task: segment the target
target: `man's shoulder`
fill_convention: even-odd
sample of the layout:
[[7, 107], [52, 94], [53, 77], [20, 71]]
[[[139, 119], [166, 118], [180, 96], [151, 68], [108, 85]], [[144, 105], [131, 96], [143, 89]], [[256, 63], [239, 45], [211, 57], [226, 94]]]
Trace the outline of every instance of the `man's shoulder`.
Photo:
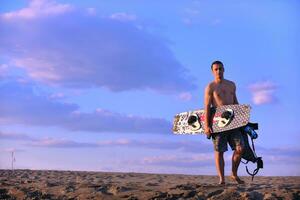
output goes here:
[[214, 85], [214, 81], [213, 81], [209, 83], [208, 83], [206, 87], [206, 89], [212, 89], [213, 88], [215, 84]]
[[235, 87], [235, 83], [233, 81], [225, 79], [226, 83], [230, 85]]
[[213, 90], [214, 86], [214, 82], [210, 82], [210, 84], [209, 82], [205, 88], [205, 93], [210, 94], [212, 93], [214, 89]]

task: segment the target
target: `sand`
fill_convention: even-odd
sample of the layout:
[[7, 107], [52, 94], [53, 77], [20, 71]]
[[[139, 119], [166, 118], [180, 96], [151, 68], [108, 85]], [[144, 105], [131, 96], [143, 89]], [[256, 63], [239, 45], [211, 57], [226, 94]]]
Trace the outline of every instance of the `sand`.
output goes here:
[[257, 200], [262, 199], [300, 199], [300, 177], [256, 177], [252, 183], [250, 177], [241, 177], [246, 183], [241, 186], [231, 181], [226, 177], [227, 182], [225, 186], [221, 186], [217, 185], [218, 180], [217, 176], [190, 175], [170, 174], [123, 173], [101, 172], [65, 171], [35, 170], [0, 170], [0, 199], [80, 199], [84, 200], [89, 199], [128, 199], [132, 200], [141, 199], [157, 200], [162, 199], [219, 199], [253, 199]]

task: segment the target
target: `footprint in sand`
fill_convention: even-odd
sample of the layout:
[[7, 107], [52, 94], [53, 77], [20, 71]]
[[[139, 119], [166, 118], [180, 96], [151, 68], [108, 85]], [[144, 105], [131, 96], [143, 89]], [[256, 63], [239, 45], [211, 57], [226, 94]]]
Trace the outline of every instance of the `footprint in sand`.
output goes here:
[[147, 183], [146, 186], [159, 186], [159, 184], [157, 183]]
[[131, 190], [131, 188], [123, 186], [120, 186], [108, 184], [104, 184], [102, 185], [96, 185], [90, 186], [88, 187], [92, 187], [98, 192], [100, 192], [104, 194], [112, 195], [116, 195], [118, 193], [127, 191]]
[[213, 196], [221, 194], [224, 190], [218, 190], [208, 193], [207, 198], [209, 198]]
[[173, 189], [188, 190], [193, 190], [196, 188], [192, 185], [188, 184], [179, 184], [181, 185], [177, 185], [174, 187], [170, 189]]

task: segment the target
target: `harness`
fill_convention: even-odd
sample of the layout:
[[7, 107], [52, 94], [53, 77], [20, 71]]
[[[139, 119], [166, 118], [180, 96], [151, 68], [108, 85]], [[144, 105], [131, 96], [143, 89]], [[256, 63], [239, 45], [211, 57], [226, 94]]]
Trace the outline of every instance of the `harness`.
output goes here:
[[[248, 168], [246, 165], [246, 170], [248, 174], [252, 177], [252, 182], [253, 180], [255, 175], [258, 173], [259, 169], [263, 168], [263, 162], [262, 157], [257, 157], [255, 150], [254, 141], [252, 141], [258, 137], [258, 136], [255, 130], [258, 130], [258, 124], [256, 123], [248, 123], [245, 127], [241, 128], [242, 135], [245, 143], [244, 151], [241, 158], [245, 160], [245, 162], [241, 161], [242, 163], [246, 164], [250, 161], [257, 164], [257, 168], [251, 173]], [[252, 149], [249, 144], [248, 136], [248, 134], [251, 139], [252, 147]]]

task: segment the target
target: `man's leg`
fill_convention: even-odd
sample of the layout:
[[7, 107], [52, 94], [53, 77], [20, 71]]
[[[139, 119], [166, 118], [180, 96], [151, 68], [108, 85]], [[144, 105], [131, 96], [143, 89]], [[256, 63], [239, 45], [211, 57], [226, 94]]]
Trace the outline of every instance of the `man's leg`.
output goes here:
[[224, 156], [223, 158], [224, 152], [228, 151], [227, 150], [227, 141], [226, 134], [222, 133], [217, 134], [213, 135], [212, 139], [213, 139], [215, 154], [215, 162], [218, 175], [220, 179], [220, 184], [224, 184], [225, 183], [224, 172], [224, 167], [225, 165], [224, 160]]
[[238, 177], [237, 173], [238, 169], [241, 159], [243, 151], [242, 145], [241, 147], [240, 145], [235, 147], [237, 148], [235, 149], [232, 157], [232, 173], [231, 178], [235, 181], [240, 184], [245, 182], [243, 181]]
[[237, 173], [238, 167], [240, 163], [242, 155], [242, 150], [243, 150], [241, 146], [237, 146], [232, 156], [232, 176], [237, 176]]
[[221, 152], [215, 151], [215, 160], [217, 172], [219, 176], [220, 182], [219, 180], [219, 184], [223, 184], [225, 183], [224, 172], [224, 165], [225, 167], [224, 159], [224, 155], [223, 157], [224, 152]]
[[229, 136], [229, 140], [228, 140], [231, 147], [234, 151], [232, 157], [232, 170], [231, 179], [240, 184], [245, 183], [238, 177], [237, 173], [238, 169], [242, 156], [244, 148], [244, 142], [243, 137], [241, 132], [237, 130], [238, 131], [233, 131]]

